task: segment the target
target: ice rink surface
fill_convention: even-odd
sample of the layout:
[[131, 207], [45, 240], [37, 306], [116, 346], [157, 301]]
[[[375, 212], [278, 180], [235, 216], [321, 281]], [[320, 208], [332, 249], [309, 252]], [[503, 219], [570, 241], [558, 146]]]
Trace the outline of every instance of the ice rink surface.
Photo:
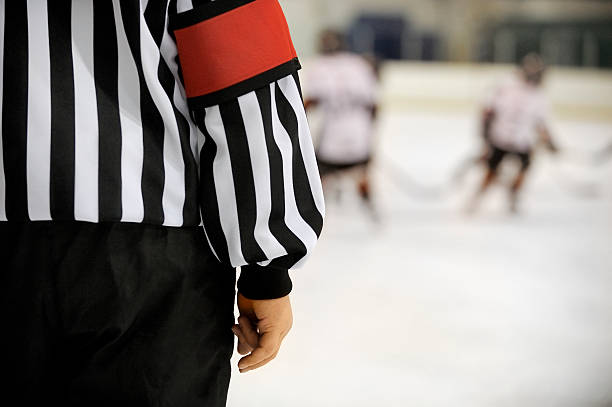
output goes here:
[[[379, 153], [374, 167], [376, 203], [381, 220], [376, 224], [360, 204], [349, 178], [336, 183], [327, 199], [328, 212], [325, 231], [311, 261], [294, 275], [294, 326], [277, 359], [264, 368], [244, 375], [238, 374], [234, 356], [228, 407], [342, 407], [405, 406], [428, 407], [545, 407], [612, 407], [612, 159], [600, 165], [591, 164], [590, 155], [612, 141], [612, 122], [588, 122], [554, 121], [555, 136], [565, 152], [556, 158], [543, 151], [536, 155], [519, 215], [508, 214], [504, 187], [498, 186], [489, 192], [477, 213], [467, 216], [464, 209], [483, 172], [474, 167], [458, 185], [448, 182], [461, 161], [478, 153], [477, 114], [433, 112], [408, 113], [400, 109], [385, 111], [379, 123]], [[512, 175], [514, 168], [510, 163], [503, 172]]]

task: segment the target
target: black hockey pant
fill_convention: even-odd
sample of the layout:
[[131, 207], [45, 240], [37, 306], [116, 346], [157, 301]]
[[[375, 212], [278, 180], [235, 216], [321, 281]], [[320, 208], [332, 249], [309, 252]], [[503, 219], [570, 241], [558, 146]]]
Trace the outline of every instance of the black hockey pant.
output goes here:
[[194, 227], [177, 228], [124, 223], [38, 222], [22, 223], [0, 222], [0, 319], [2, 326], [0, 333], [0, 393], [8, 405], [85, 406], [200, 406], [213, 407], [225, 405], [230, 375], [229, 361], [233, 348], [234, 270], [219, 263], [210, 252], [202, 228]]

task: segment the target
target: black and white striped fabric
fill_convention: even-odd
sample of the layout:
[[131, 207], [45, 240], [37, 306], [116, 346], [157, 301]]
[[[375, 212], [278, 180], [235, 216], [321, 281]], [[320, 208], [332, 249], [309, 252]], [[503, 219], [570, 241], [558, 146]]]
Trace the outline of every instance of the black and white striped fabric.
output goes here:
[[252, 264], [290, 268], [303, 260], [315, 244], [322, 227], [324, 208], [321, 187], [296, 73], [218, 105], [190, 111], [182, 84], [176, 44], [167, 24], [172, 13], [181, 13], [204, 4], [203, 0], [2, 0], [0, 4], [0, 116], [1, 126], [0, 161], [0, 221], [73, 220], [91, 222], [130, 222], [177, 226], [203, 225], [215, 256], [233, 266]]

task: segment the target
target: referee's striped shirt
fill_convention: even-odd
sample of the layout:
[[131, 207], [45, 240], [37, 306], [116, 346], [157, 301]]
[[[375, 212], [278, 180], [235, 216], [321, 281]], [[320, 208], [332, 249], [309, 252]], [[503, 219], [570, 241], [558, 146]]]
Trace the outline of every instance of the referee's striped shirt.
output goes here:
[[[205, 0], [2, 0], [0, 4], [0, 118], [1, 126], [0, 161], [0, 221], [70, 220], [92, 222], [137, 222], [177, 227], [203, 224], [210, 246], [219, 260], [233, 266], [286, 270], [303, 261], [314, 245], [322, 227], [324, 208], [321, 187], [296, 72], [288, 72], [265, 83], [203, 106], [187, 99], [175, 34], [168, 21], [211, 5]], [[250, 1], [216, 0], [235, 7]]]

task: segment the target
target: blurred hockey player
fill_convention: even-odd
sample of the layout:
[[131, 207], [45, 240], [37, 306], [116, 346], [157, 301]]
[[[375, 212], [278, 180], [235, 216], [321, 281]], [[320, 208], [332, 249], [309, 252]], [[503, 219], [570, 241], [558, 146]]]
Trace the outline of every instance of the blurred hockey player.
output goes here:
[[325, 30], [320, 37], [320, 56], [314, 60], [306, 78], [305, 103], [307, 109], [319, 108], [322, 113], [322, 126], [315, 143], [317, 160], [324, 187], [328, 187], [330, 175], [347, 173], [349, 169], [358, 176], [357, 187], [360, 198], [372, 209], [371, 198], [371, 183], [368, 169], [372, 156], [372, 148], [377, 107], [376, 97], [378, 80], [374, 63], [363, 57], [345, 50], [344, 42], [341, 34], [331, 30]]
[[516, 212], [521, 189], [531, 163], [532, 153], [537, 144], [541, 141], [551, 152], [556, 152], [557, 148], [552, 141], [548, 125], [549, 115], [549, 108], [547, 99], [541, 87], [546, 69], [541, 57], [537, 54], [531, 53], [523, 58], [518, 74], [499, 87], [484, 110], [482, 127], [485, 142], [488, 147], [487, 161], [487, 171], [479, 189], [470, 204], [470, 211], [475, 210], [480, 199], [497, 177], [499, 164], [508, 157], [516, 158], [520, 163], [520, 168], [510, 187], [510, 211]]

